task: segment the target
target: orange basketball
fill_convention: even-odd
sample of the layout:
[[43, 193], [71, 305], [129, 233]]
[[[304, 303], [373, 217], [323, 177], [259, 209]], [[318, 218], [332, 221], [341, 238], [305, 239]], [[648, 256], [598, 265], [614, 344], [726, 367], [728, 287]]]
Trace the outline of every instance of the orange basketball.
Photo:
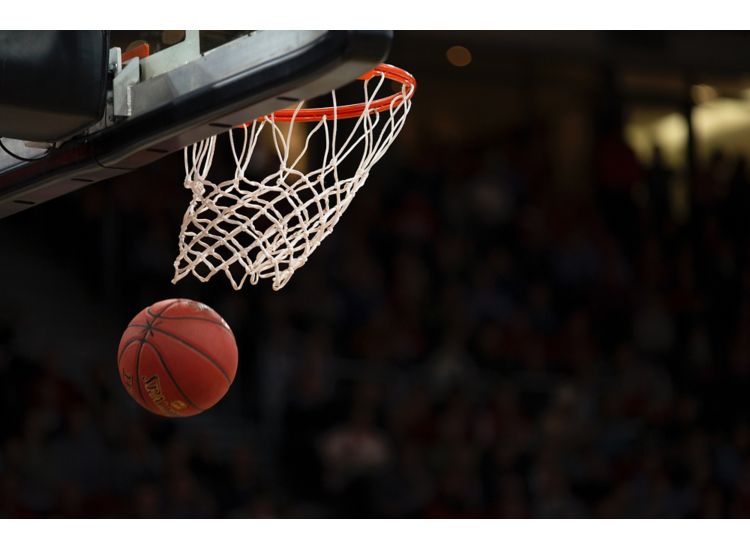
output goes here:
[[123, 385], [134, 400], [149, 411], [164, 416], [192, 416], [211, 408], [226, 394], [236, 375], [238, 355], [235, 339], [229, 326], [220, 315], [204, 304], [186, 299], [169, 299], [152, 304], [134, 317], [124, 332], [118, 350], [118, 368]]

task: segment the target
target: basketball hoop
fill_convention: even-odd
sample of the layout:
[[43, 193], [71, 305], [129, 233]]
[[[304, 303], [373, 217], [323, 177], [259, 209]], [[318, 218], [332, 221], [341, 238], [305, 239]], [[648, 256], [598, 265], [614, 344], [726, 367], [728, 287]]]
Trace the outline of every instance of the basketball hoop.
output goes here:
[[[366, 181], [371, 169], [387, 151], [403, 127], [416, 89], [416, 80], [408, 72], [390, 65], [382, 64], [359, 78], [363, 82], [364, 102], [349, 105], [337, 106], [335, 89], [331, 94], [332, 106], [325, 108], [302, 108], [302, 102], [294, 109], [285, 109], [257, 119], [229, 132], [231, 147], [236, 166], [233, 178], [216, 183], [209, 179], [216, 143], [215, 136], [185, 148], [186, 188], [192, 192], [192, 198], [184, 216], [179, 239], [179, 252], [175, 262], [174, 284], [190, 273], [204, 283], [217, 273], [224, 272], [234, 289], [239, 290], [247, 280], [254, 285], [261, 279], [272, 278], [272, 289], [278, 290], [283, 287], [333, 229], [357, 192]], [[249, 179], [247, 171], [259, 139], [266, 128], [270, 132], [280, 168], [260, 179]], [[292, 133], [297, 123], [312, 123], [300, 152], [292, 152]], [[400, 91], [386, 97], [377, 98], [387, 80], [401, 84]], [[362, 156], [350, 174], [339, 173], [345, 160], [357, 157]], [[322, 145], [319, 160], [315, 162], [311, 138], [319, 136]], [[339, 121], [350, 120], [351, 129], [344, 128]], [[278, 123], [289, 123], [283, 131]], [[306, 163], [314, 169], [302, 169]]]

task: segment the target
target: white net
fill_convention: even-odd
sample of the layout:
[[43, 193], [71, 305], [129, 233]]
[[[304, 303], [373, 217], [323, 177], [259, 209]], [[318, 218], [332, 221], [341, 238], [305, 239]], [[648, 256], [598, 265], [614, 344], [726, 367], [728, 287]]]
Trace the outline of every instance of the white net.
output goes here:
[[[233, 178], [216, 183], [209, 179], [216, 143], [216, 136], [185, 148], [186, 178], [184, 184], [193, 194], [184, 216], [179, 237], [179, 253], [175, 261], [174, 284], [191, 273], [203, 283], [222, 271], [237, 291], [247, 281], [254, 285], [261, 279], [271, 278], [274, 291], [282, 288], [331, 232], [357, 192], [366, 181], [371, 169], [385, 153], [401, 131], [410, 108], [413, 88], [405, 84], [381, 113], [370, 109], [386, 79], [383, 73], [363, 82], [365, 108], [359, 118], [343, 121], [337, 116], [336, 93], [332, 91], [333, 115], [316, 122], [301, 122], [296, 115], [304, 112], [298, 105], [286, 128], [282, 129], [271, 115], [229, 133], [236, 169]], [[262, 133], [269, 132], [279, 163], [279, 169], [260, 179], [251, 179], [246, 175]], [[291, 152], [295, 124], [310, 128], [300, 152]], [[342, 174], [342, 164], [348, 158], [352, 166], [346, 175]], [[315, 167], [304, 171], [304, 166]]]

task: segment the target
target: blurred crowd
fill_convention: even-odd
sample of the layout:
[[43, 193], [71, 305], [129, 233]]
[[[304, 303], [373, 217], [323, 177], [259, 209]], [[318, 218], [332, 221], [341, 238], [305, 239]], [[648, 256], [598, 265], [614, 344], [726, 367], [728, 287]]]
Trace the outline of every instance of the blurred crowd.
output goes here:
[[665, 165], [657, 148], [650, 163], [639, 162], [617, 128], [597, 133], [587, 186], [555, 186], [543, 128], [530, 125], [481, 143], [451, 146], [426, 139], [412, 149], [393, 147], [332, 235], [282, 291], [273, 293], [267, 281], [235, 293], [224, 280], [170, 285], [180, 214], [186, 202], [177, 159], [45, 205], [45, 212], [13, 218], [14, 230], [58, 216], [66, 222], [66, 238], [81, 244], [61, 252], [52, 233], [48, 250], [77, 270], [92, 299], [106, 302], [121, 326], [150, 302], [173, 296], [198, 298], [218, 310], [233, 327], [240, 350], [239, 376], [223, 404], [193, 420], [161, 419], [139, 409], [121, 389], [112, 354], [87, 367], [91, 373], [83, 382], [15, 350], [13, 323], [4, 323], [0, 339], [0, 516], [23, 517], [713, 517], [750, 515], [750, 264], [748, 257], [750, 184], [744, 159], [718, 152], [689, 175]]

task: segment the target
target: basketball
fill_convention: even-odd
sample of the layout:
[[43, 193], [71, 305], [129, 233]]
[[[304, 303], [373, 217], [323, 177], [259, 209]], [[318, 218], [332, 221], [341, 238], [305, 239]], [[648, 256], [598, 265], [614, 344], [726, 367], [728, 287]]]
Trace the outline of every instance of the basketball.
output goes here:
[[122, 335], [117, 356], [120, 379], [130, 396], [141, 406], [153, 413], [168, 417], [191, 416], [201, 413], [215, 405], [226, 394], [236, 375], [238, 354], [234, 335], [225, 320], [208, 306], [188, 299], [171, 299], [158, 302], [144, 309], [133, 318]]

